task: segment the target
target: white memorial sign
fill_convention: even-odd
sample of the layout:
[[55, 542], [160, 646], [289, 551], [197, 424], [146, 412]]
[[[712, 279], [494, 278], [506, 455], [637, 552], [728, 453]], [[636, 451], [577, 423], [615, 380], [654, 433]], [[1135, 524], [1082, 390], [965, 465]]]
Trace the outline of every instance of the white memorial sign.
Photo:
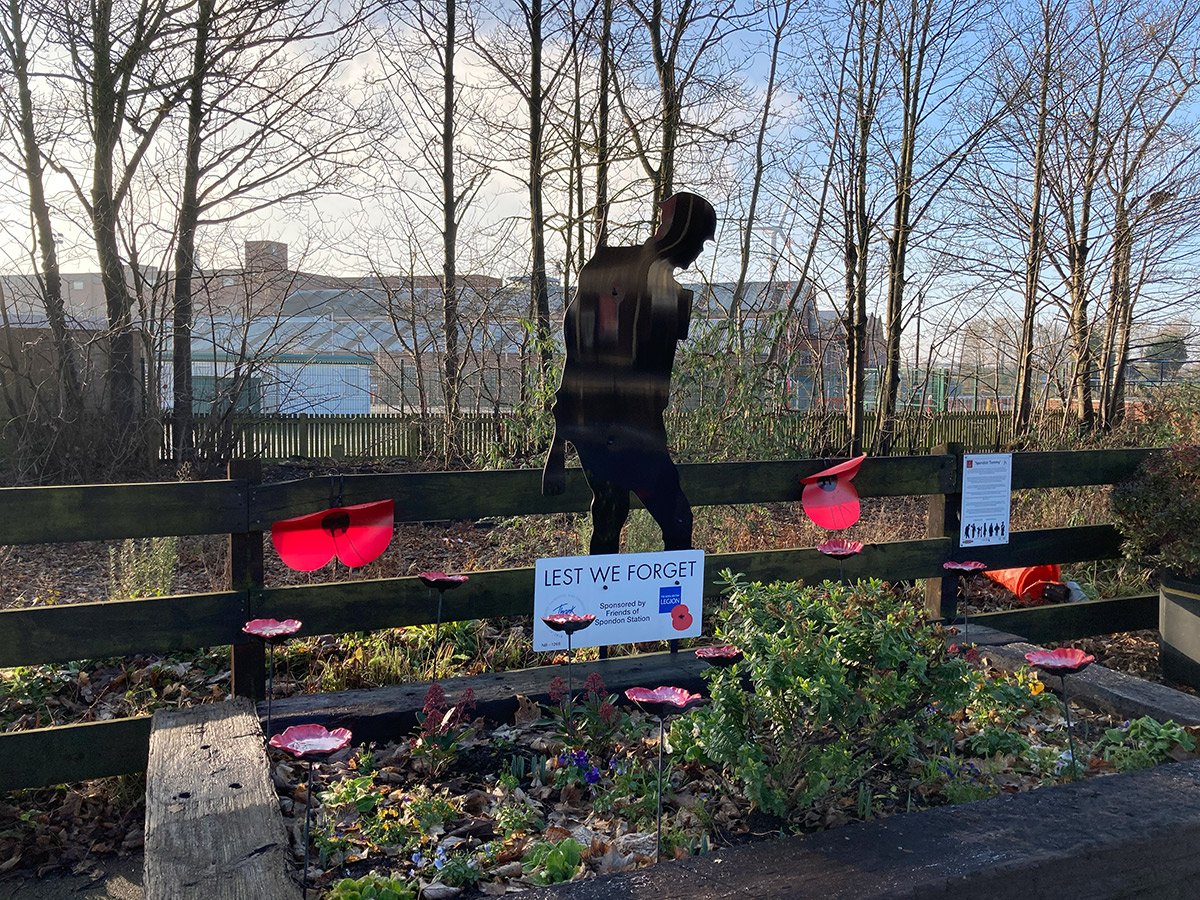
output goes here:
[[1012, 454], [965, 454], [963, 463], [960, 547], [969, 547], [1007, 544], [1009, 539], [1011, 499]]
[[547, 628], [541, 617], [558, 613], [595, 614], [596, 622], [572, 636], [571, 647], [590, 647], [700, 636], [701, 631], [704, 572], [703, 550], [655, 552], [537, 559], [534, 601], [534, 651], [567, 649], [566, 635]]

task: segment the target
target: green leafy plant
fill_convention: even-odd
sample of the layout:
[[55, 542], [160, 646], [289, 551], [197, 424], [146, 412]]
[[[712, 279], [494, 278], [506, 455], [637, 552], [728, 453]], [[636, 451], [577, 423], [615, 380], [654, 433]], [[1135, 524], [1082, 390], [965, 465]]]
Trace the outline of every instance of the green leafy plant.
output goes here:
[[339, 881], [325, 895], [326, 900], [416, 900], [416, 890], [410, 883], [378, 874], [372, 873], [355, 879], [346, 878]]
[[530, 882], [541, 885], [557, 884], [571, 880], [578, 871], [581, 864], [584, 847], [577, 841], [572, 838], [565, 838], [558, 842], [540, 841], [531, 846], [522, 859], [522, 868]]
[[1173, 758], [1172, 754], [1178, 751], [1189, 753], [1195, 750], [1196, 742], [1194, 737], [1183, 727], [1170, 720], [1163, 724], [1147, 716], [1128, 722], [1124, 727], [1107, 729], [1092, 751], [1092, 755], [1099, 756], [1113, 764], [1120, 772], [1149, 768]]
[[[948, 716], [965, 708], [970, 692], [967, 664], [946, 654], [942, 630], [877, 581], [804, 587], [784, 582], [766, 586], [724, 573], [729, 598], [719, 616], [721, 638], [741, 647], [746, 658], [731, 668], [710, 670], [710, 704], [677, 718], [671, 729], [671, 746], [686, 759], [724, 767], [755, 805], [769, 813], [795, 821], [816, 804], [844, 801], [853, 808], [858, 802], [861, 781], [886, 769], [902, 769], [928, 745], [945, 746], [953, 731]], [[751, 693], [742, 681], [747, 676], [755, 684]]]

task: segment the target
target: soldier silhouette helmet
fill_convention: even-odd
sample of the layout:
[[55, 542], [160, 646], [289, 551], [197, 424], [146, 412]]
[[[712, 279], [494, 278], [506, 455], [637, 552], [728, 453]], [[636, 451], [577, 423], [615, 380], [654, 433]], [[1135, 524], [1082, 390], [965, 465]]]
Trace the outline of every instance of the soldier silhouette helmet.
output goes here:
[[715, 238], [717, 220], [714, 208], [707, 200], [693, 193], [679, 191], [661, 204], [662, 221], [653, 239], [656, 255], [680, 268], [687, 268], [698, 258], [706, 241]]

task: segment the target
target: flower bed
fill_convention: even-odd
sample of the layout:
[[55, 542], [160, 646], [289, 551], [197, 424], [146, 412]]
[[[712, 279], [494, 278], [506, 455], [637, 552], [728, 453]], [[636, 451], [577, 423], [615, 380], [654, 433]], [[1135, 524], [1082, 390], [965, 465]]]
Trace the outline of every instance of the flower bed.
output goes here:
[[[1144, 720], [1123, 725], [1080, 709], [1073, 710], [1078, 763], [1072, 765], [1061, 706], [1032, 671], [1007, 675], [982, 668], [971, 648], [946, 647], [946, 635], [879, 582], [803, 588], [787, 584], [764, 586], [732, 579], [718, 627], [719, 642], [741, 648], [742, 659], [713, 666], [704, 705], [668, 716], [663, 798], [662, 855], [677, 858], [766, 835], [807, 831], [939, 805], [968, 801], [1187, 756], [1194, 749], [1194, 737], [1181, 727]], [[371, 896], [357, 880], [371, 871], [392, 880], [391, 892], [418, 881], [430, 898], [458, 893], [498, 895], [514, 887], [553, 883], [652, 864], [657, 857], [659, 719], [606, 689], [598, 674], [590, 674], [572, 703], [560, 678], [550, 685], [549, 705], [523, 700], [513, 722], [489, 723], [474, 719], [471, 699], [431, 687], [417, 732], [371, 747], [360, 747], [315, 768], [313, 847], [320, 868], [316, 882], [341, 897]], [[273, 755], [273, 773], [297, 843], [304, 810], [304, 766]]]

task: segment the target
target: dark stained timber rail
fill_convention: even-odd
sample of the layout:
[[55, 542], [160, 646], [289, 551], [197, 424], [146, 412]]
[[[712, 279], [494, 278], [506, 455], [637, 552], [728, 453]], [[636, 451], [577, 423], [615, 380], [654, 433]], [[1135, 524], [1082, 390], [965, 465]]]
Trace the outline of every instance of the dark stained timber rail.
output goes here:
[[0, 792], [21, 788], [30, 788], [145, 771], [147, 766], [151, 716], [140, 716], [108, 721], [4, 733], [0, 735]]
[[1147, 448], [1016, 453], [1013, 460], [1012, 489], [1020, 489], [1113, 484], [1131, 476], [1144, 459], [1155, 451]]
[[[411, 577], [267, 588], [248, 607], [243, 592], [226, 592], [0, 611], [0, 667], [146, 653], [160, 653], [228, 644], [239, 640], [242, 623], [251, 615], [302, 619], [307, 634], [340, 633], [431, 623], [435, 616], [435, 600], [418, 579]], [[862, 554], [839, 563], [811, 549], [790, 549], [733, 554], [712, 554], [706, 557], [706, 575], [712, 595], [718, 591], [718, 574], [726, 569], [759, 581], [883, 577], [894, 580], [939, 577], [951, 543], [945, 538], [868, 545]], [[979, 554], [993, 567], [1112, 558], [1119, 550], [1119, 537], [1111, 525], [1015, 532], [1008, 546], [989, 548]], [[532, 567], [474, 572], [468, 584], [445, 598], [445, 619], [461, 620], [530, 614], [535, 575]]]
[[244, 482], [217, 481], [13, 488], [0, 488], [0, 544], [48, 543], [180, 535], [216, 534], [247, 531], [247, 494]]
[[1158, 628], [1159, 595], [1140, 595], [1128, 597], [1045, 606], [973, 615], [970, 622], [1012, 634], [1018, 634], [1034, 643], [1066, 640], [1113, 633]]
[[237, 592], [221, 592], [0, 611], [0, 668], [147, 653], [161, 653], [231, 644], [243, 636], [239, 631], [247, 619], [245, 595]]
[[[317, 478], [255, 486], [252, 493], [250, 527], [267, 529], [273, 521], [317, 510], [332, 503], [339, 493], [347, 505], [389, 498], [396, 500], [396, 520], [410, 522], [587, 511], [592, 499], [580, 469], [568, 469], [567, 490], [559, 496], [543, 497], [540, 492], [541, 470], [515, 470], [414, 473]], [[830, 465], [830, 460], [804, 460], [694, 464], [679, 466], [684, 490], [693, 506], [800, 501], [801, 479]], [[889, 457], [866, 460], [854, 483], [862, 496], [894, 496], [935, 494], [949, 489], [956, 478], [951, 459], [936, 457]]]

